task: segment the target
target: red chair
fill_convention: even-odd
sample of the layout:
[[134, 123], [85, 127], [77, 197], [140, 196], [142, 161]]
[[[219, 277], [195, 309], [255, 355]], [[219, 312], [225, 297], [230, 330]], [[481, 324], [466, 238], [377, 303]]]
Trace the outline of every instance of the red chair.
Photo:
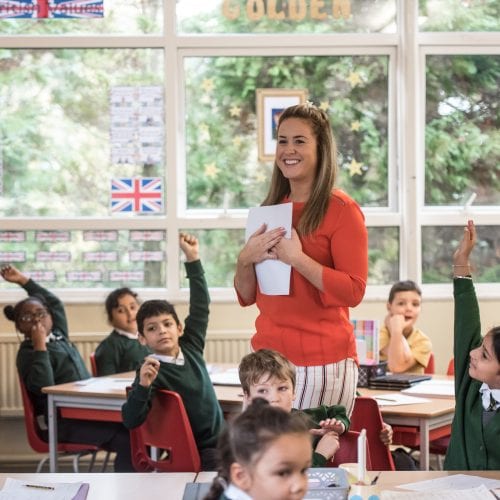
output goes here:
[[[23, 405], [25, 426], [28, 442], [31, 447], [35, 452], [48, 454], [49, 448], [47, 441], [42, 439], [42, 432], [40, 428], [35, 414], [34, 407], [22, 378], [18, 377], [20, 385]], [[79, 472], [79, 460], [82, 456], [91, 454], [91, 458], [89, 466], [89, 471], [91, 471], [95, 462], [96, 454], [101, 448], [88, 444], [64, 443], [58, 442], [58, 453], [68, 456], [73, 455], [73, 468], [74, 472]], [[40, 460], [37, 466], [36, 473], [40, 472], [47, 461], [49, 457], [47, 456]]]
[[388, 446], [384, 445], [379, 436], [383, 426], [383, 421], [378, 404], [375, 399], [368, 397], [357, 397], [355, 401], [353, 412], [351, 416], [351, 423], [350, 430], [359, 432], [364, 428], [367, 434], [367, 440], [369, 443], [370, 457], [373, 470], [381, 471], [386, 470], [395, 470], [395, 467], [392, 455]]
[[93, 377], [97, 377], [98, 375], [98, 370], [96, 361], [95, 356], [95, 352], [92, 352], [90, 355], [90, 359], [91, 373]]
[[428, 363], [424, 370], [424, 373], [427, 374], [434, 374], [435, 372], [435, 361], [434, 354], [431, 352]]
[[454, 358], [451, 358], [448, 365], [447, 371], [447, 375], [449, 376], [453, 376], [455, 372], [454, 369]]
[[[181, 397], [178, 393], [166, 390], [158, 390], [153, 399], [151, 408], [144, 423], [130, 431], [132, 462], [137, 472], [199, 472], [201, 468], [200, 458], [189, 420]], [[150, 456], [149, 446], [162, 451], [160, 459]], [[166, 451], [166, 458], [162, 457]]]
[[[339, 450], [335, 454], [333, 458], [327, 462], [327, 467], [337, 467], [341, 464], [346, 463], [354, 463], [358, 461], [358, 439], [360, 432], [349, 430], [340, 436], [339, 440], [340, 446]], [[366, 470], [373, 470], [371, 460], [370, 449], [368, 439], [366, 439]]]

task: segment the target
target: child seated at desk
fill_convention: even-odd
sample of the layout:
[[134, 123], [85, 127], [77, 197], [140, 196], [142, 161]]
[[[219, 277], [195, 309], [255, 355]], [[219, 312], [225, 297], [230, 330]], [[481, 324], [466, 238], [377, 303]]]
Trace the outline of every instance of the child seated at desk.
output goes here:
[[482, 339], [478, 301], [472, 279], [469, 258], [476, 242], [476, 231], [473, 221], [468, 221], [468, 225], [464, 229], [462, 240], [454, 254], [453, 265], [454, 278], [453, 285], [455, 309], [454, 320], [455, 399], [456, 405], [451, 437], [444, 464], [444, 470], [500, 470], [500, 326], [493, 326]]
[[267, 401], [257, 397], [246, 410], [232, 421], [220, 437], [218, 444], [219, 457], [218, 474], [213, 481], [211, 487], [204, 500], [241, 500], [246, 499], [285, 500], [301, 500], [307, 492], [308, 479], [307, 472], [311, 462], [311, 440], [307, 423], [301, 412], [289, 412], [275, 406], [270, 406]]
[[430, 339], [419, 329], [415, 325], [421, 310], [421, 290], [412, 280], [396, 282], [390, 290], [388, 301], [386, 306], [388, 313], [385, 318], [384, 324], [380, 330], [379, 349], [381, 361], [387, 360], [389, 371], [393, 373], [423, 373], [429, 362], [431, 356], [432, 346]]
[[113, 328], [112, 332], [96, 346], [95, 357], [97, 369], [97, 375], [102, 376], [131, 371], [136, 369], [151, 352], [149, 348], [138, 341], [138, 337], [136, 315], [139, 308], [139, 303], [137, 299], [137, 293], [133, 292], [130, 288], [124, 287], [112, 291], [106, 299], [105, 306], [108, 319]]
[[243, 357], [239, 366], [239, 376], [243, 391], [244, 401], [244, 408], [255, 398], [264, 398], [272, 405], [280, 408], [288, 412], [301, 412], [309, 418], [310, 433], [316, 436], [313, 453], [312, 462], [312, 467], [324, 467], [327, 461], [331, 459], [339, 448], [339, 435], [343, 433], [349, 428], [350, 422], [346, 414], [345, 407], [339, 405], [329, 406], [322, 405], [316, 408], [297, 410], [292, 408], [295, 397], [295, 385], [296, 377], [295, 368], [288, 359], [275, 350], [261, 349]]
[[146, 420], [156, 389], [168, 389], [179, 393], [183, 400], [198, 448], [203, 470], [215, 470], [215, 450], [218, 436], [224, 424], [223, 415], [207, 370], [203, 355], [208, 323], [210, 299], [202, 265], [199, 259], [199, 244], [197, 239], [190, 235], [181, 235], [181, 246], [186, 256], [185, 266], [190, 285], [190, 295], [189, 314], [183, 327], [172, 304], [164, 300], [150, 300], [143, 303], [137, 314], [137, 319], [140, 342], [150, 348], [154, 354], [148, 356], [138, 370], [127, 400], [122, 409], [124, 423], [127, 428], [133, 428], [140, 425]]
[[[46, 424], [47, 420], [47, 395], [41, 392], [43, 387], [91, 378], [78, 350], [69, 340], [67, 320], [63, 304], [56, 296], [27, 277], [11, 264], [0, 268], [0, 273], [5, 280], [19, 285], [30, 295], [13, 306], [6, 306], [3, 311], [8, 320], [15, 322], [16, 330], [25, 336], [20, 345], [16, 361], [17, 369], [33, 403], [37, 415], [41, 417], [40, 433], [42, 438], [47, 440]], [[131, 460], [129, 432], [122, 424], [117, 423], [58, 418], [58, 441], [70, 443], [82, 443], [98, 446], [116, 452], [114, 465], [116, 472], [133, 472]]]

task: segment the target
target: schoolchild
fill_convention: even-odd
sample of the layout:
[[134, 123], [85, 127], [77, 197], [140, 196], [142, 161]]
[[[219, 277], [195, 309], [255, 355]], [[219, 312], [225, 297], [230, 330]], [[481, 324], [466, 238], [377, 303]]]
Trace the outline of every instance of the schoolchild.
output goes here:
[[422, 293], [416, 283], [410, 280], [395, 282], [390, 291], [388, 301], [386, 305], [387, 311], [383, 326], [381, 327], [379, 344], [380, 358], [383, 362], [387, 359], [389, 371], [396, 373], [423, 373], [429, 362], [432, 350], [432, 344], [428, 336], [415, 326], [421, 311]]
[[[4, 308], [4, 313], [7, 318], [15, 323], [16, 330], [24, 336], [17, 353], [16, 364], [18, 372], [33, 403], [39, 426], [40, 437], [47, 442], [48, 437], [47, 426], [47, 395], [41, 392], [43, 387], [86, 379], [90, 376], [82, 358], [76, 347], [69, 340], [67, 319], [64, 307], [59, 298], [26, 276], [12, 265], [5, 265], [0, 269], [0, 273], [5, 280], [20, 285], [29, 295], [14, 306], [9, 305]], [[98, 446], [116, 452], [114, 466], [116, 472], [134, 472], [131, 461], [129, 431], [120, 423], [58, 418], [58, 440], [62, 442], [81, 443]]]
[[261, 398], [256, 398], [245, 411], [235, 418], [223, 432], [218, 443], [219, 458], [217, 472], [210, 490], [203, 500], [301, 500], [307, 492], [308, 478], [307, 473], [311, 459], [311, 440], [307, 424], [301, 412], [290, 413], [278, 407], [269, 405], [267, 401]]
[[453, 286], [455, 310], [454, 315], [454, 343], [455, 389], [456, 404], [451, 437], [444, 464], [445, 470], [500, 470], [500, 326], [491, 327], [483, 338], [481, 334], [481, 328], [479, 306], [473, 283], [469, 258], [476, 243], [476, 230], [473, 221], [469, 221], [463, 232], [463, 237], [453, 257]]
[[312, 467], [324, 467], [327, 461], [331, 459], [339, 448], [339, 436], [349, 428], [350, 423], [344, 407], [340, 405], [329, 406], [323, 405], [319, 407], [301, 410], [293, 409], [293, 402], [295, 398], [295, 384], [296, 378], [295, 367], [282, 355], [276, 351], [265, 349], [260, 349], [243, 357], [239, 365], [239, 377], [242, 385], [245, 407], [256, 398], [264, 398], [272, 405], [280, 408], [288, 412], [299, 412], [307, 416], [311, 434], [314, 435], [312, 463]]
[[165, 300], [148, 300], [141, 305], [137, 314], [139, 341], [150, 348], [154, 354], [147, 357], [137, 372], [126, 402], [122, 408], [123, 422], [128, 429], [138, 426], [144, 422], [151, 407], [152, 399], [157, 389], [168, 389], [179, 393], [184, 403], [200, 455], [202, 470], [214, 470], [217, 439], [224, 423], [223, 415], [207, 370], [203, 355], [208, 324], [210, 298], [203, 268], [199, 258], [199, 242], [193, 235], [181, 234], [180, 243], [186, 257], [185, 267], [190, 285], [190, 296], [189, 313], [183, 326], [179, 319], [174, 306]]
[[97, 375], [102, 376], [136, 370], [147, 355], [151, 353], [150, 349], [139, 342], [138, 337], [136, 315], [139, 308], [138, 295], [128, 287], [114, 289], [107, 297], [105, 303], [107, 318], [113, 329], [107, 337], [100, 342], [95, 351], [95, 357], [97, 368]]

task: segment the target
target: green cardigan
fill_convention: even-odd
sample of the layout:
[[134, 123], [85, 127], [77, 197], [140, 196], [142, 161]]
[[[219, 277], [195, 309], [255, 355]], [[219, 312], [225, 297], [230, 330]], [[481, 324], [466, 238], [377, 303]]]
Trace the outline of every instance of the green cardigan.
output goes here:
[[34, 351], [31, 339], [25, 339], [20, 345], [17, 355], [16, 363], [18, 372], [25, 384], [34, 404], [36, 415], [46, 414], [47, 402], [47, 396], [41, 392], [42, 387], [85, 379], [91, 377], [77, 348], [69, 341], [67, 320], [63, 304], [56, 296], [30, 279], [23, 287], [30, 296], [37, 295], [43, 297], [47, 303], [53, 322], [52, 334], [58, 339], [47, 343], [47, 351]]
[[145, 421], [156, 389], [168, 389], [179, 393], [184, 403], [197, 445], [199, 450], [215, 447], [220, 432], [224, 423], [223, 415], [205, 364], [203, 354], [208, 323], [209, 307], [209, 295], [202, 265], [200, 261], [185, 263], [190, 286], [190, 301], [189, 314], [185, 321], [184, 333], [179, 339], [179, 344], [184, 357], [184, 365], [160, 362], [159, 374], [148, 389], [139, 384], [139, 368], [126, 403], [122, 407], [123, 424], [130, 429], [138, 426]]
[[[300, 410], [292, 409], [293, 412], [298, 411], [306, 415], [309, 417], [310, 423], [310, 428], [319, 428], [319, 422], [323, 420], [335, 418], [343, 423], [345, 427], [345, 431], [349, 430], [350, 421], [346, 413], [345, 406], [337, 405], [330, 406], [322, 405], [318, 407]], [[313, 450], [312, 463], [312, 467], [325, 467], [327, 462], [326, 458]], [[315, 436], [313, 447], [315, 448], [320, 438]]]
[[479, 307], [472, 280], [457, 278], [454, 282], [455, 311], [454, 330], [455, 386], [456, 406], [450, 443], [444, 463], [444, 470], [500, 470], [500, 412], [499, 410], [484, 428], [482, 422], [482, 400], [479, 389], [483, 382], [472, 379], [468, 373], [470, 351], [482, 343]]
[[151, 351], [148, 347], [141, 344], [138, 339], [133, 339], [120, 334], [114, 329], [107, 337], [100, 342], [95, 351], [95, 357], [98, 375], [102, 376], [131, 371], [136, 369], [142, 363], [144, 359]]

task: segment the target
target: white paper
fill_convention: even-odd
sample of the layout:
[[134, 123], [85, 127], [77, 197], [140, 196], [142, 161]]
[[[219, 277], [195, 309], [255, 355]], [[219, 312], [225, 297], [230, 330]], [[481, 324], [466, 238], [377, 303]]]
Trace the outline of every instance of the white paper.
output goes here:
[[445, 398], [455, 398], [455, 393], [454, 380], [449, 380], [431, 379], [416, 384], [412, 387], [400, 391], [409, 395], [421, 395], [430, 397]]
[[430, 403], [432, 401], [429, 399], [423, 398], [405, 395], [397, 391], [393, 391], [393, 392], [381, 394], [374, 395], [372, 396], [377, 402], [379, 406], [392, 406], [414, 404]]
[[121, 389], [125, 391], [126, 387], [131, 386], [133, 382], [133, 379], [125, 378], [96, 377], [95, 377], [76, 382], [75, 384], [81, 386], [86, 386], [93, 390], [97, 390], [101, 391]]
[[[292, 203], [284, 203], [284, 204], [254, 207], [249, 209], [245, 235], [246, 242], [254, 232], [264, 223], [267, 225], [267, 230], [284, 227], [286, 231], [285, 238], [291, 238], [292, 211]], [[255, 265], [256, 275], [261, 293], [268, 295], [289, 295], [290, 291], [290, 284], [291, 266], [278, 260], [269, 259], [261, 262]]]
[[[0, 500], [36, 500], [40, 499], [55, 500], [69, 500], [75, 497], [83, 483], [79, 482], [75, 483], [51, 483], [35, 480], [22, 480], [11, 478], [7, 478], [3, 488], [0, 492]], [[32, 487], [39, 486], [39, 488]]]
[[423, 491], [447, 489], [458, 489], [456, 490], [478, 487], [476, 486], [483, 485], [490, 489], [500, 487], [500, 480], [486, 478], [478, 476], [462, 474], [456, 474], [438, 478], [399, 485], [399, 487], [406, 489], [417, 491]]
[[366, 429], [362, 429], [358, 438], [357, 444], [358, 452], [358, 465], [357, 478], [359, 482], [363, 482], [365, 477], [366, 471]]
[[233, 368], [221, 371], [217, 371], [210, 373], [210, 377], [212, 384], [217, 385], [223, 385], [240, 386], [241, 384], [239, 377], [237, 368]]
[[387, 491], [382, 491], [381, 496], [381, 500], [490, 500], [494, 500], [495, 496], [483, 485], [477, 487], [464, 490], [453, 490], [427, 491], [423, 494], [420, 492], [409, 492]]

